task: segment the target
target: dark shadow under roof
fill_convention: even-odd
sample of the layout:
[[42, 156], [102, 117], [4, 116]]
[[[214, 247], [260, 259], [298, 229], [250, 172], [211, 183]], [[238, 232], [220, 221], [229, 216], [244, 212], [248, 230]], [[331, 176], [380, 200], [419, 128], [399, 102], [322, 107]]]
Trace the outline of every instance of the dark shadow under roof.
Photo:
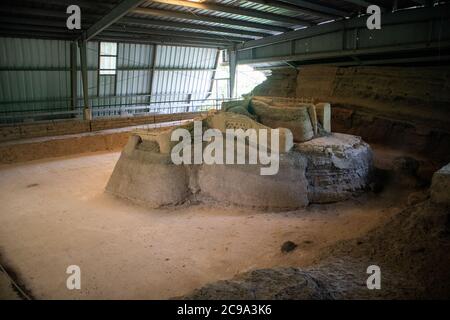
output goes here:
[[[319, 0], [314, 1], [298, 0], [221, 0], [215, 1], [189, 0], [161, 0], [147, 1], [113, 0], [2, 0], [0, 7], [0, 36], [73, 40], [81, 39], [145, 43], [159, 43], [214, 47], [223, 48], [244, 42], [315, 25], [328, 21], [352, 17], [364, 13], [368, 2], [361, 0], [335, 0], [331, 1]], [[370, 2], [380, 6], [386, 11], [425, 5], [432, 2], [427, 0], [400, 0], [396, 1], [379, 0]], [[67, 7], [73, 3], [81, 7], [82, 30], [70, 30], [66, 29]]]

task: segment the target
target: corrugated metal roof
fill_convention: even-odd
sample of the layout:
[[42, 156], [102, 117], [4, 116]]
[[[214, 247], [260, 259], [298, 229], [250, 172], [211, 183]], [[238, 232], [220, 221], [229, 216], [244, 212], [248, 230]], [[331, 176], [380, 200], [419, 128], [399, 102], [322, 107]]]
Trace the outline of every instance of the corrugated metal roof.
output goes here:
[[286, 23], [276, 22], [266, 19], [257, 18], [223, 12], [208, 10], [187, 8], [187, 7], [171, 5], [158, 3], [149, 2], [141, 6], [141, 7], [158, 9], [172, 11], [182, 12], [194, 15], [202, 15], [214, 17], [226, 18], [239, 20], [244, 21], [260, 23], [264, 24], [271, 23], [275, 25], [283, 26], [287, 27], [292, 26], [292, 24]]
[[[288, 10], [260, 4], [257, 3], [240, 1], [238, 5], [229, 5], [235, 8], [249, 9], [255, 11], [255, 12], [270, 13], [293, 18], [299, 18], [312, 21], [317, 19], [317, 17], [305, 14], [302, 14], [297, 11]], [[148, 2], [145, 6], [153, 7], [157, 7], [167, 9], [172, 9], [187, 12], [192, 12], [201, 14], [231, 18], [236, 18], [245, 21], [250, 21], [259, 22], [263, 23], [274, 22], [273, 20], [265, 19], [261, 19], [249, 17], [244, 14], [240, 15], [221, 12], [210, 10], [192, 9], [184, 7], [170, 5], [157, 3]], [[285, 23], [285, 25], [292, 25], [289, 23]], [[224, 2], [218, 1], [218, 3], [226, 3]]]
[[[279, 34], [280, 32], [265, 30], [255, 28], [240, 26], [231, 25], [222, 23], [217, 23], [206, 21], [198, 21], [199, 20], [195, 21], [196, 26], [197, 25], [210, 26], [211, 28], [210, 32], [217, 32], [213, 27], [222, 27], [239, 30], [246, 31], [263, 31], [269, 34]], [[151, 16], [151, 19], [175, 22], [185, 22], [192, 23], [192, 20], [170, 17], [169, 16], [165, 17]], [[132, 17], [145, 18], [149, 16], [137, 13], [131, 13], [126, 16], [128, 17]], [[188, 29], [191, 30], [193, 29]]]
[[[132, 10], [123, 18], [116, 22], [122, 25], [130, 25], [126, 18], [140, 18], [145, 25], [145, 20], [162, 21], [166, 23], [162, 26], [151, 26], [160, 30], [173, 30], [175, 41], [188, 45], [190, 41], [196, 45], [203, 43], [208, 46], [212, 45], [211, 41], [207, 41], [202, 35], [209, 34], [216, 37], [218, 48], [240, 40], [224, 41], [223, 36], [234, 33], [215, 30], [217, 28], [236, 30], [242, 35], [249, 31], [249, 36], [254, 37], [250, 32], [257, 32], [259, 36], [273, 35], [303, 27], [305, 23], [313, 25], [327, 21], [331, 19], [354, 16], [365, 11], [363, 7], [350, 0], [317, 0], [313, 1], [277, 0], [209, 0], [192, 8], [188, 1], [161, 0], [145, 1], [139, 8], [158, 9], [158, 13], [148, 14], [136, 13]], [[68, 15], [64, 12], [69, 4], [78, 4], [82, 10], [82, 29], [86, 30], [109, 12], [122, 1], [118, 0], [48, 0], [44, 1], [32, 0], [2, 0], [0, 7], [0, 36], [8, 36], [73, 40], [80, 37], [81, 31], [68, 31], [64, 24]], [[130, 30], [125, 32], [117, 32], [117, 39], [122, 41], [159, 43], [164, 42], [164, 38], [144, 36], [135, 30]], [[374, 0], [369, 2], [382, 6], [388, 11], [392, 10], [393, 1], [388, 0]], [[417, 2], [412, 0], [398, 0], [398, 9], [417, 6]], [[177, 31], [192, 32], [190, 39], [184, 40], [182, 35], [176, 35]], [[186, 15], [184, 17], [172, 16], [173, 12]], [[201, 21], [202, 16], [217, 21]], [[106, 29], [109, 39], [114, 31]], [[237, 8], [242, 9], [242, 15], [233, 11]], [[96, 39], [105, 39], [101, 32]], [[227, 7], [207, 7], [211, 4]], [[135, 27], [143, 29], [142, 25], [131, 24]], [[201, 19], [192, 19], [196, 14]], [[180, 22], [184, 26], [176, 26]], [[203, 27], [196, 30], [196, 26]], [[287, 17], [285, 22], [282, 17]], [[210, 31], [205, 27], [211, 27]], [[162, 3], [166, 1], [171, 3]]]

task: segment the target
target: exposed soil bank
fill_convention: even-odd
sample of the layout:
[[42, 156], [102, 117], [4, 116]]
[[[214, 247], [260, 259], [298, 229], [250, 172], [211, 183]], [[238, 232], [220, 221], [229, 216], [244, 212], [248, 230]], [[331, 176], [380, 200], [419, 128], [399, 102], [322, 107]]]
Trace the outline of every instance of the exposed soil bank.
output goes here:
[[117, 129], [102, 130], [94, 132], [73, 134], [55, 136], [16, 140], [4, 142], [0, 142], [0, 165], [5, 164], [12, 164], [29, 161], [59, 157], [78, 155], [83, 153], [120, 151], [126, 144], [133, 130], [138, 129], [151, 129], [155, 131], [191, 120], [184, 120], [176, 122], [169, 122], [154, 124], [128, 127]]
[[271, 76], [254, 90], [254, 95], [313, 98], [322, 101], [330, 102], [332, 106], [332, 131], [357, 135], [361, 136], [365, 142], [380, 144], [405, 151], [425, 155], [436, 163], [435, 170], [450, 162], [450, 107], [450, 67], [419, 67], [409, 66], [389, 67], [385, 66], [363, 67], [305, 66], [298, 70], [290, 69], [273, 70]]

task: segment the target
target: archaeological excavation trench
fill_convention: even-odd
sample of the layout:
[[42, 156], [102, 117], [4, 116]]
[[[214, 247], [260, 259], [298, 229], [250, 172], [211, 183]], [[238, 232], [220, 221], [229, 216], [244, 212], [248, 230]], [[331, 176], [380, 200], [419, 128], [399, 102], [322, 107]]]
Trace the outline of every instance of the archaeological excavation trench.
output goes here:
[[[0, 60], [0, 300], [169, 300], [168, 305], [183, 306], [179, 320], [189, 312], [189, 306], [210, 306], [213, 300], [227, 300], [223, 305], [272, 304], [271, 300], [450, 300], [450, 17], [448, 1], [267, 1], [127, 0], [75, 1], [72, 9], [81, 13], [80, 28], [69, 28], [67, 1], [5, 0], [1, 3]], [[295, 308], [296, 316], [301, 308], [283, 301], [279, 305]], [[382, 18], [371, 26], [368, 19]], [[150, 302], [157, 310], [165, 305]], [[172, 312], [164, 309], [164, 320]]]
[[[71, 155], [71, 137], [63, 143], [68, 156], [4, 165], [0, 171], [3, 209], [2, 240], [2, 263], [13, 271], [18, 282], [33, 298], [142, 299], [367, 299], [442, 297], [448, 295], [448, 254], [448, 168], [433, 173], [434, 162], [425, 156], [375, 143], [369, 144], [357, 135], [333, 132], [336, 120], [331, 103], [299, 98], [253, 96], [223, 104], [221, 110], [196, 115], [191, 121], [159, 127], [139, 127], [107, 133], [124, 141], [116, 148]], [[279, 155], [276, 174], [262, 175], [262, 169], [272, 165], [260, 163], [257, 152], [264, 141], [243, 135], [241, 151], [237, 142], [240, 136], [226, 130], [251, 133], [267, 132], [266, 151], [269, 156], [276, 138]], [[55, 274], [74, 259], [89, 276], [84, 289], [74, 292], [65, 289], [65, 273]], [[365, 269], [372, 264], [381, 265], [385, 287], [382, 291], [367, 290]], [[242, 151], [247, 161], [255, 151], [257, 163], [228, 164], [216, 155], [225, 155], [228, 140], [232, 140], [233, 159]], [[178, 148], [178, 155], [187, 162], [174, 164], [171, 151], [183, 141], [170, 138], [178, 128], [187, 132], [191, 149]], [[219, 137], [209, 139], [204, 136], [209, 129], [217, 129], [224, 141], [211, 147]], [[194, 148], [200, 150], [203, 163], [194, 163]], [[209, 149], [215, 163], [204, 163]], [[88, 137], [100, 141], [105, 138], [100, 132]], [[422, 261], [415, 269], [411, 269], [410, 261]], [[15, 234], [22, 234], [22, 242], [15, 242]]]

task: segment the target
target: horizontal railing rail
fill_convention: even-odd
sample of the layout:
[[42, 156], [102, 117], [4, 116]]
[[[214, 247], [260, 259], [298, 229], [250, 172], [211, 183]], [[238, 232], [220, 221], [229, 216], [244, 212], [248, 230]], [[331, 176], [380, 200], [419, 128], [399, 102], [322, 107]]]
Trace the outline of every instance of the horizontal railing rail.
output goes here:
[[[125, 103], [107, 103], [100, 105], [95, 105], [91, 106], [93, 117], [96, 118], [149, 115], [156, 114], [171, 114], [178, 113], [199, 112], [214, 109], [220, 109], [223, 102], [237, 100], [237, 99], [221, 98], [223, 99], [197, 99], [188, 101], [184, 100], [150, 101], [145, 102], [137, 101], [132, 101]], [[0, 123], [8, 123], [23, 122], [23, 120], [39, 120], [43, 118], [63, 119], [72, 118], [82, 118], [84, 106], [81, 105], [69, 111], [67, 106], [58, 107], [50, 111], [48, 109], [12, 110], [0, 111]], [[152, 97], [150, 94], [148, 97]]]

